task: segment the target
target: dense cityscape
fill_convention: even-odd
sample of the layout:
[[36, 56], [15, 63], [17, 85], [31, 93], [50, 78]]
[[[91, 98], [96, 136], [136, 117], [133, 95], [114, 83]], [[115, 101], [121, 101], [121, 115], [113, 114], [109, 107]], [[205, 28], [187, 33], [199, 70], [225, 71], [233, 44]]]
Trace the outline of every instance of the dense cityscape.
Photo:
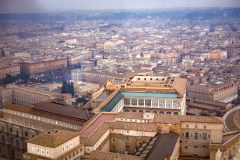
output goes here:
[[0, 143], [0, 159], [21, 160], [157, 160], [239, 160], [240, 156], [240, 13], [240, 8], [190, 8], [186, 9], [141, 10], [81, 11], [54, 13], [0, 14]]

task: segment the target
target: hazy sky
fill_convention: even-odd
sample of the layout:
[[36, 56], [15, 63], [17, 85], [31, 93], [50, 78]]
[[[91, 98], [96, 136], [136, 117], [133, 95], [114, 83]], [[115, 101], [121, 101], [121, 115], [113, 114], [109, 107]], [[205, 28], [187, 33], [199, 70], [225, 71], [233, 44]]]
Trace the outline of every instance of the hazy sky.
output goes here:
[[240, 0], [0, 0], [0, 13], [24, 12], [50, 12], [61, 11], [78, 10], [82, 9], [87, 10], [91, 10], [114, 9], [141, 9], [162, 8], [185, 7], [240, 7]]

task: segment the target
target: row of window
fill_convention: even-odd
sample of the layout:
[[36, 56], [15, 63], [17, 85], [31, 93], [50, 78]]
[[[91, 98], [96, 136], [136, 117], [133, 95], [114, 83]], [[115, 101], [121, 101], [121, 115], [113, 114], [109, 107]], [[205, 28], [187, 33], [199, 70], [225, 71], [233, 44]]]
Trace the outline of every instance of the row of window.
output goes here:
[[146, 79], [150, 80], [154, 80], [158, 81], [159, 80], [164, 81], [166, 79], [164, 78], [137, 78], [137, 80], [148, 80]]
[[35, 153], [45, 155], [49, 155], [49, 151], [47, 150], [42, 149], [38, 148], [32, 147], [32, 152]]
[[7, 113], [23, 117], [32, 119], [40, 121], [46, 122], [57, 125], [69, 128], [77, 129], [77, 127], [78, 126], [74, 125], [67, 123], [59, 121], [57, 121], [55, 120], [42, 117], [29, 114], [25, 113], [18, 112], [16, 111], [5, 109], [4, 108], [4, 112]]
[[[201, 128], [197, 125], [195, 125], [194, 128]], [[204, 124], [203, 129], [207, 129], [207, 125], [206, 127]], [[186, 124], [186, 128], [189, 128], [189, 126], [190, 125]]]
[[68, 143], [65, 147], [64, 145], [62, 149], [63, 152], [73, 147], [73, 143], [70, 143], [70, 146]]
[[[17, 130], [16, 129], [15, 135], [18, 136], [19, 136], [19, 131]], [[10, 126], [9, 130], [12, 134], [13, 132], [13, 128], [11, 127]], [[27, 137], [29, 136], [29, 135], [27, 131], [25, 133], [26, 138]], [[34, 134], [32, 134], [32, 137], [34, 137]], [[20, 134], [21, 134], [21, 130], [20, 129]], [[25, 125], [26, 127], [26, 123], [25, 121]], [[4, 129], [4, 128], [3, 127], [3, 129]], [[35, 134], [36, 134], [36, 133], [35, 132]]]
[[133, 109], [133, 110], [128, 109], [124, 109], [126, 113], [127, 112], [135, 112], [144, 113], [142, 112], [150, 113], [154, 113], [167, 114], [172, 114], [176, 115], [181, 114], [179, 112], [175, 112], [165, 111], [166, 112], [162, 111], [154, 111], [156, 110], [151, 111], [146, 109], [144, 111], [140, 109], [141, 110], [137, 110]]
[[229, 84], [231, 85], [228, 85], [218, 89], [218, 91], [225, 91], [225, 90], [233, 87], [233, 84]]
[[147, 106], [158, 107], [158, 106], [167, 107], [179, 107], [179, 100], [166, 100], [150, 99], [140, 99], [128, 98], [124, 98], [124, 104], [126, 105], [130, 105], [137, 106], [135, 105], [145, 106], [143, 105]]
[[193, 133], [185, 132], [186, 133], [182, 133], [182, 136], [186, 138], [187, 139], [192, 139], [192, 138], [196, 140], [200, 139], [205, 140], [207, 140], [207, 138], [210, 138], [210, 134], [207, 135], [207, 133], [196, 133], [198, 132]]
[[113, 77], [112, 76], [102, 75], [95, 74], [85, 73], [86, 74], [90, 76], [92, 76], [100, 78], [112, 79]]

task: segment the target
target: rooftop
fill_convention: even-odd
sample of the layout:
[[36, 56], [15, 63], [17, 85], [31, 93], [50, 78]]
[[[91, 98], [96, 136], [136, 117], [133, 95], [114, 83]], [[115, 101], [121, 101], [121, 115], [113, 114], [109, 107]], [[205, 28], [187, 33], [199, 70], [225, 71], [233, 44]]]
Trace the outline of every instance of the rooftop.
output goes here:
[[139, 87], [144, 90], [141, 91], [145, 91], [145, 89], [149, 89], [167, 92], [175, 92], [181, 96], [185, 95], [183, 94], [185, 93], [187, 80], [183, 78], [176, 77], [172, 77], [150, 76], [145, 73], [141, 73], [137, 74], [138, 73], [133, 73], [128, 75], [123, 79], [122, 84], [127, 84], [127, 87], [125, 88], [139, 88]]
[[229, 111], [224, 115], [224, 124], [227, 129], [227, 130], [232, 131], [240, 131], [240, 106], [236, 107]]
[[129, 155], [122, 154], [109, 152], [98, 151], [95, 151], [91, 152], [91, 154], [86, 156], [85, 159], [88, 160], [140, 160], [140, 157]]
[[182, 122], [192, 122], [205, 123], [209, 123], [222, 124], [223, 122], [222, 118], [218, 117], [201, 116], [196, 116], [184, 115], [177, 115], [178, 119]]
[[80, 133], [81, 137], [86, 137], [90, 136], [90, 135], [93, 131], [97, 129], [97, 127], [101, 125], [103, 123], [107, 121], [113, 121], [116, 117], [117, 115], [115, 114], [101, 113], [95, 117], [91, 118], [89, 121], [89, 123], [84, 126], [82, 126], [86, 128], [81, 132]]
[[29, 139], [27, 142], [28, 143], [34, 144], [46, 147], [55, 148], [64, 143], [78, 136], [78, 134], [77, 132], [73, 132], [60, 130], [51, 130], [46, 132]]
[[43, 102], [39, 103], [35, 103], [33, 108], [34, 110], [38, 110], [46, 112], [50, 112], [51, 113], [60, 115], [68, 117], [71, 117], [79, 119], [86, 120], [90, 119], [90, 115], [89, 115], [88, 111], [81, 108], [76, 108], [71, 106], [67, 106], [51, 102]]
[[107, 104], [102, 107], [101, 111], [103, 111], [110, 112], [122, 98], [127, 97], [133, 97], [138, 98], [136, 97], [151, 98], [176, 98], [179, 96], [176, 94], [162, 93], [152, 92], [154, 93], [150, 92], [118, 92], [112, 99], [111, 98]]
[[168, 156], [172, 155], [173, 152], [177, 142], [179, 135], [177, 133], [171, 132], [170, 133], [162, 134], [160, 134], [158, 138], [152, 148], [148, 154], [146, 158], [146, 160], [165, 160]]
[[83, 121], [87, 121], [75, 117], [71, 117], [71, 115], [65, 116], [61, 114], [64, 114], [63, 110], [62, 113], [58, 114], [58, 112], [49, 112], [39, 109], [32, 109], [32, 108], [19, 105], [7, 103], [8, 104], [4, 104], [3, 109], [7, 109], [24, 113], [28, 113], [29, 114], [43, 117], [48, 118], [65, 122], [73, 124], [82, 126]]

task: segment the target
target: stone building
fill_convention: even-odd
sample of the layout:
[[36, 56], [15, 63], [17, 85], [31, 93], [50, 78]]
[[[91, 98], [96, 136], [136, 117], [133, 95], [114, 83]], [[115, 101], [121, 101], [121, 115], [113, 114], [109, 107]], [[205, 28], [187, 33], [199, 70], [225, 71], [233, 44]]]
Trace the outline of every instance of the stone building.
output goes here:
[[23, 156], [25, 160], [34, 160], [32, 159], [44, 160], [48, 159], [49, 160], [80, 160], [82, 155], [84, 154], [84, 149], [82, 145], [80, 143], [80, 138], [78, 133], [77, 132], [73, 132], [60, 130], [52, 130], [45, 132], [35, 137], [28, 140], [27, 141], [27, 152]]
[[12, 103], [25, 106], [32, 107], [33, 105], [33, 104], [41, 102], [50, 101], [55, 97], [52, 93], [46, 91], [42, 91], [34, 89], [30, 87], [22, 87], [12, 86], [14, 87], [4, 88], [0, 89], [0, 105], [2, 105], [5, 103]]
[[[122, 82], [116, 83], [112, 80], [107, 82], [105, 86], [105, 92], [110, 93], [110, 95], [99, 104], [92, 112], [122, 112], [120, 111], [129, 112], [143, 112], [169, 114], [177, 114], [184, 115], [186, 112], [186, 107], [185, 105], [186, 97], [185, 93], [186, 89], [186, 79], [175, 77], [169, 77], [149, 76], [145, 74], [130, 74], [124, 78]], [[98, 100], [98, 97], [94, 98]], [[105, 94], [104, 91], [102, 94]], [[100, 93], [99, 97], [101, 97]]]
[[61, 130], [76, 131], [80, 130], [84, 123], [90, 118], [88, 112], [80, 108], [75, 108], [54, 103], [47, 102], [49, 103], [38, 103], [33, 106], [35, 107], [26, 107], [14, 104], [5, 104], [3, 108], [3, 116], [0, 120], [0, 144], [3, 146], [0, 153], [1, 156], [7, 158], [11, 159], [16, 160], [22, 159], [22, 153], [26, 151], [27, 147], [26, 146], [25, 140], [36, 136], [46, 131], [54, 129]]
[[233, 81], [228, 81], [224, 82], [216, 82], [212, 84], [207, 84], [193, 85], [188, 88], [188, 91], [187, 96], [192, 99], [206, 100], [211, 101], [216, 101], [223, 102], [227, 103], [237, 99], [238, 93], [238, 84]]
[[21, 73], [26, 73], [24, 74], [32, 75], [47, 72], [57, 70], [67, 69], [67, 58], [63, 58], [61, 59], [54, 59], [44, 60], [33, 62], [28, 62], [20, 63], [20, 69]]
[[85, 152], [89, 154], [96, 154], [96, 152], [115, 153], [131, 155], [139, 157], [142, 159], [156, 159], [160, 160], [175, 159], [209, 159], [213, 160], [218, 149], [221, 148], [223, 136], [222, 123], [221, 119], [214, 117], [193, 116], [181, 115], [156, 114], [154, 113], [127, 113], [122, 112], [120, 113], [101, 113], [93, 117], [83, 128], [80, 133], [80, 137], [85, 147]]
[[18, 65], [0, 65], [0, 79], [2, 79], [6, 78], [7, 75], [16, 76], [19, 74], [20, 74], [20, 66]]
[[23, 130], [20, 128], [31, 128], [35, 130], [42, 131], [51, 130], [49, 129], [55, 128], [68, 130], [75, 131], [80, 130], [80, 129], [83, 125], [90, 117], [88, 111], [80, 108], [76, 108], [69, 106], [58, 104], [51, 102], [47, 102], [45, 103], [39, 103], [35, 104], [32, 108], [27, 107], [13, 104], [5, 104], [3, 107], [3, 119], [2, 124], [5, 125], [22, 126], [20, 127], [16, 127], [20, 130], [18, 132], [13, 130], [15, 129], [13, 128], [9, 128], [10, 133], [14, 133], [14, 134], [22, 136], [22, 135], [26, 135], [29, 133], [22, 133]]
[[[237, 148], [239, 145], [239, 131], [223, 133], [223, 122], [222, 118], [216, 117], [177, 115], [153, 113], [142, 113], [122, 112], [118, 113], [108, 112], [102, 112], [95, 115], [82, 126], [81, 130], [77, 133], [71, 132], [60, 134], [61, 132], [68, 132], [57, 129], [47, 131], [37, 136], [35, 135], [27, 141], [27, 147], [28, 151], [24, 154], [24, 158], [29, 159], [39, 158], [40, 159], [77, 159], [77, 155], [87, 160], [121, 159], [126, 160], [138, 159], [161, 160], [174, 160], [178, 159], [183, 160], [195, 159], [198, 160], [207, 159], [214, 160], [218, 156], [228, 158], [237, 154]], [[74, 149], [71, 145], [73, 142], [80, 145], [74, 145], [81, 147]], [[55, 147], [45, 146], [53, 143], [50, 142], [55, 142]], [[59, 133], [58, 138], [53, 138]], [[78, 135], [80, 135], [80, 141], [78, 136]]]
[[101, 84], [101, 85], [106, 83], [107, 80], [115, 79], [118, 80], [116, 79], [120, 79], [124, 78], [122, 76], [117, 74], [105, 73], [93, 71], [86, 71], [78, 69], [74, 70], [71, 71], [71, 76], [72, 80], [83, 81], [93, 83]]

